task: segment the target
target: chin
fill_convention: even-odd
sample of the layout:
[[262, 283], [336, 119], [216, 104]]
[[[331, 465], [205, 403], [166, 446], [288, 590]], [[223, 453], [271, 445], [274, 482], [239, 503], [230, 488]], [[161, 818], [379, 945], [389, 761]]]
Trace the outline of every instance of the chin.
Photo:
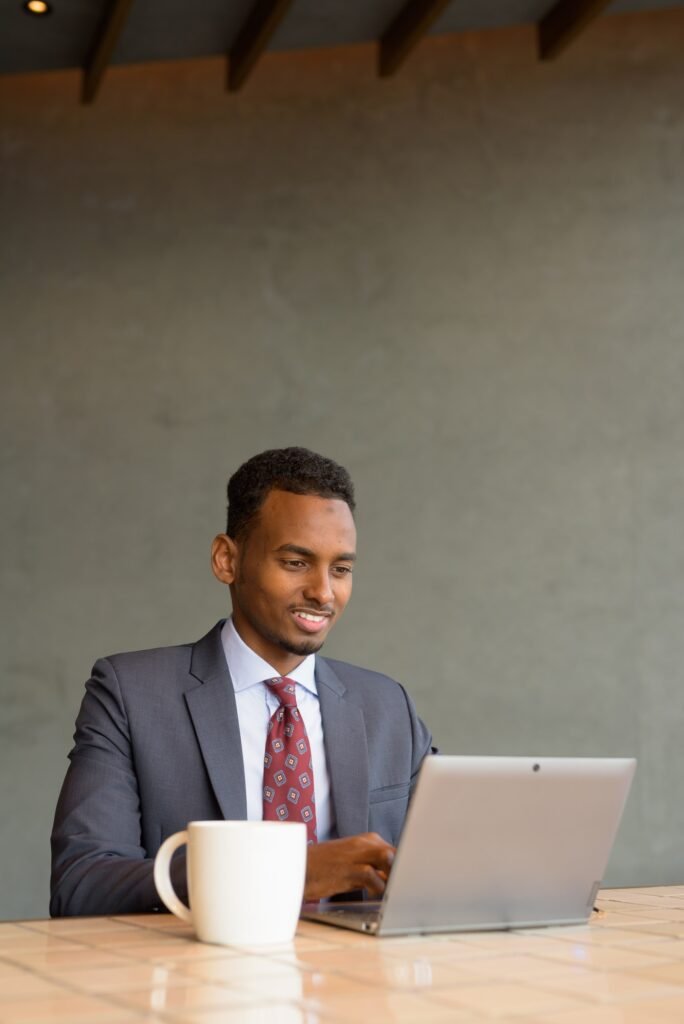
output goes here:
[[298, 642], [292, 642], [285, 639], [281, 639], [280, 646], [289, 653], [301, 656], [306, 656], [317, 653], [323, 647], [324, 639], [311, 639]]

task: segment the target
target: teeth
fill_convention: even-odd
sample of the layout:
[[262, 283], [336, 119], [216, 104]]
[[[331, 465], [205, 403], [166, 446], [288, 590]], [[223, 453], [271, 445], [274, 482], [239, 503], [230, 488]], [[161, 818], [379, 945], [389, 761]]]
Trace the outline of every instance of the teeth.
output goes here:
[[318, 623], [324, 621], [325, 616], [317, 615], [305, 612], [297, 612], [298, 616], [304, 619], [314, 622]]

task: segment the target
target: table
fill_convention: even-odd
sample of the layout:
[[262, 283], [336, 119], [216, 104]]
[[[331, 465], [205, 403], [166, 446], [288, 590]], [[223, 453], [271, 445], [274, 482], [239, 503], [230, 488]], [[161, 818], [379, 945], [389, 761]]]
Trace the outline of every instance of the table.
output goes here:
[[261, 950], [242, 950], [204, 945], [194, 940], [188, 927], [171, 916], [159, 915], [0, 923], [0, 1023], [34, 1024], [163, 1021], [173, 1024], [314, 1024], [383, 1021], [422, 1024], [481, 1024], [492, 1020], [522, 1024], [682, 1024], [684, 1020], [684, 886], [602, 891], [589, 926], [508, 932], [378, 939], [302, 921], [293, 944]]

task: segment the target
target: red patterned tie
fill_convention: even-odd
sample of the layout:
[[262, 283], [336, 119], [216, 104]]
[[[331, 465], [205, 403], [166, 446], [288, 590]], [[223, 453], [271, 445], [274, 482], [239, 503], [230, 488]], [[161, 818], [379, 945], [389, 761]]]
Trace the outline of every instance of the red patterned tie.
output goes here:
[[302, 821], [307, 825], [307, 843], [317, 842], [314, 785], [311, 751], [305, 726], [296, 701], [296, 683], [287, 677], [280, 677], [264, 681], [267, 687], [280, 700], [280, 705], [271, 717], [268, 728], [264, 761], [263, 820]]

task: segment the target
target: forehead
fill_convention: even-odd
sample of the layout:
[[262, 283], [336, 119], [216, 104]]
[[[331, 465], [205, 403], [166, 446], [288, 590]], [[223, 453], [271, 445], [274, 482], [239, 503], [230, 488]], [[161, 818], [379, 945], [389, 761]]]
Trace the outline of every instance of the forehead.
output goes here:
[[295, 544], [316, 551], [331, 547], [340, 552], [354, 553], [356, 542], [356, 529], [351, 511], [344, 500], [326, 498], [310, 495], [301, 495], [279, 490], [271, 490], [267, 496], [257, 516], [252, 532], [252, 538], [260, 540], [268, 549], [285, 544]]

